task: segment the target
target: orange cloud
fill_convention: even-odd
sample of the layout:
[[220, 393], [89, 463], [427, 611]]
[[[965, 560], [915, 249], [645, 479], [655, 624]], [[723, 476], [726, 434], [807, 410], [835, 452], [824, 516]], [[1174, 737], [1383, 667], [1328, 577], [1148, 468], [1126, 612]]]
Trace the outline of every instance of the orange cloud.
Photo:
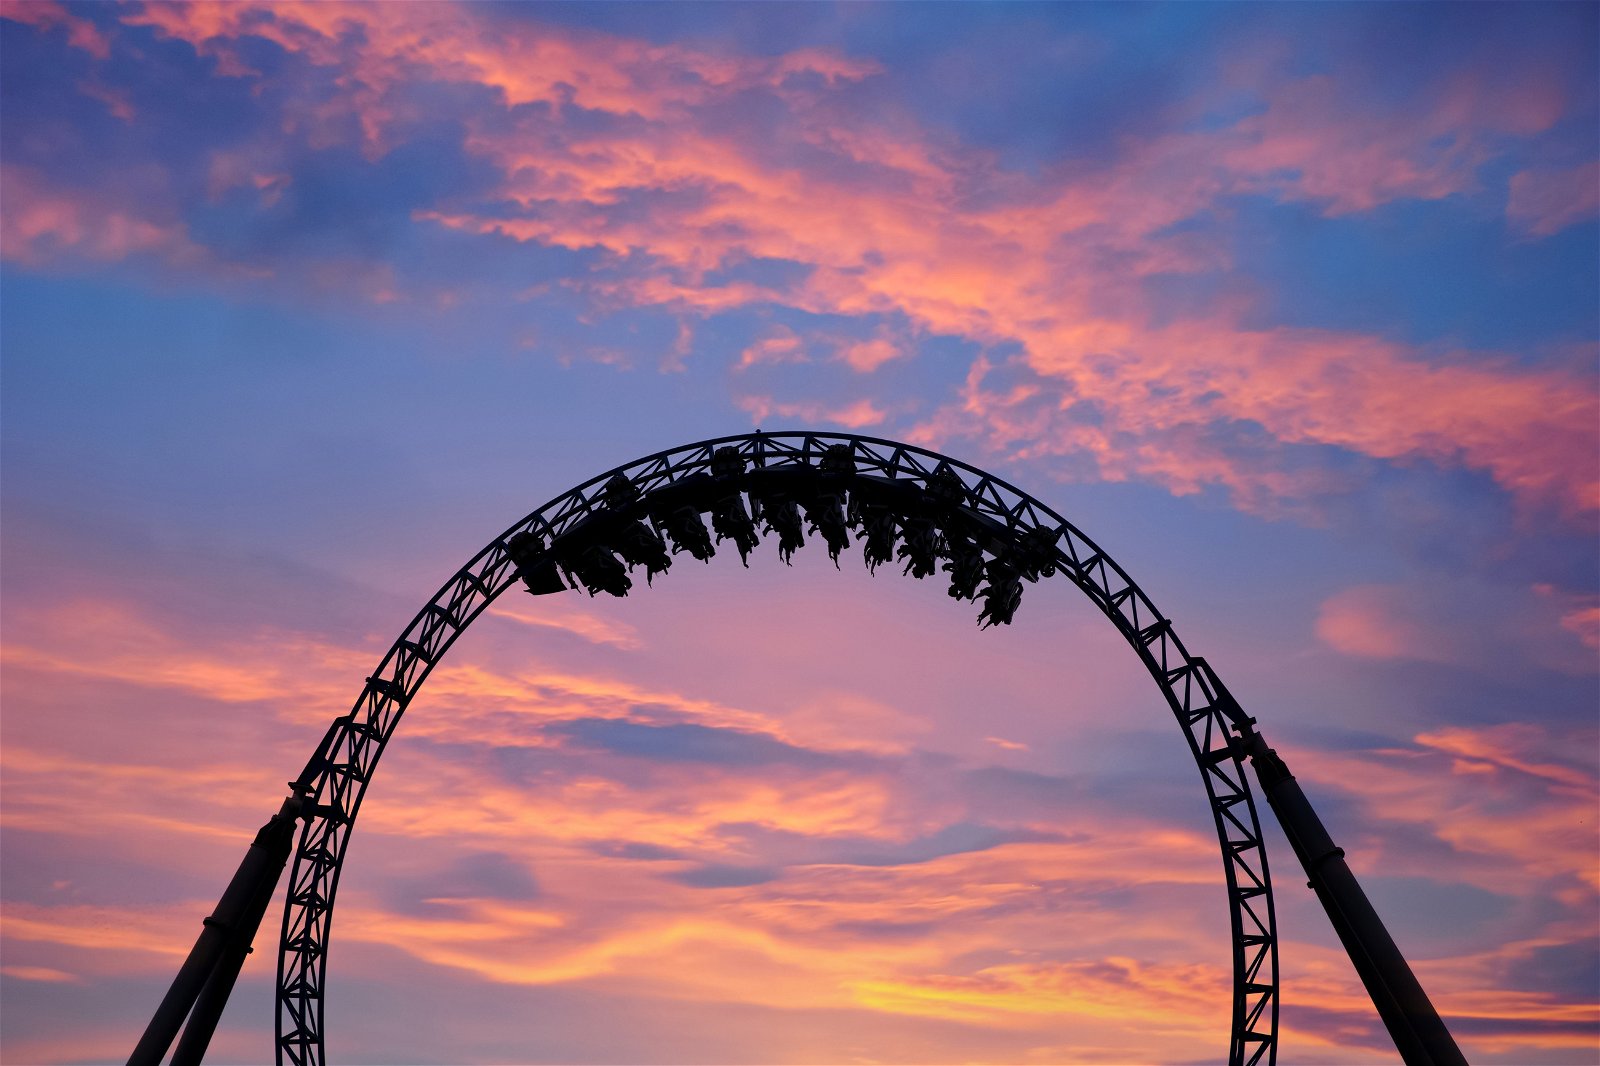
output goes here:
[[[829, 692], [750, 710], [630, 678], [526, 664], [503, 670], [483, 648], [440, 670], [404, 727], [408, 737], [445, 743], [400, 744], [362, 819], [364, 880], [348, 883], [334, 949], [341, 975], [381, 976], [395, 953], [502, 985], [580, 984], [587, 994], [640, 993], [689, 1003], [822, 1009], [878, 1018], [945, 1018], [983, 1031], [995, 1058], [1063, 1060], [1063, 1032], [1110, 1058], [1168, 1059], [1225, 1040], [1226, 930], [1214, 908], [1216, 844], [1204, 826], [1163, 824], [1100, 807], [1012, 825], [1050, 836], [889, 865], [843, 862], [805, 847], [893, 848], [967, 818], [946, 763], [924, 773], [897, 756], [917, 733], [899, 708], [835, 704]], [[1574, 747], [1531, 727], [1432, 730], [1402, 750], [1352, 755], [1287, 752], [1292, 768], [1319, 789], [1359, 782], [1364, 824], [1405, 823], [1450, 845], [1448, 869], [1431, 855], [1382, 859], [1384, 873], [1435, 877], [1555, 900], [1573, 914], [1495, 952], [1430, 960], [1423, 979], [1447, 1013], [1476, 1018], [1492, 1036], [1468, 1044], [1513, 1056], [1575, 1044], [1589, 1007], [1550, 993], [1505, 991], [1504, 967], [1545, 947], [1583, 942], [1596, 885], [1581, 879], [1593, 781], [1561, 754]], [[44, 751], [9, 739], [0, 753], [7, 789], [4, 823], [95, 842], [123, 862], [145, 853], [183, 856], [193, 870], [226, 868], [281, 786], [281, 767], [170, 769], [149, 758], [108, 765], [87, 754]], [[153, 909], [34, 904], [6, 913], [7, 963], [80, 976], [165, 972], [189, 942], [209, 900]], [[626, 716], [642, 724], [694, 723], [806, 745], [814, 757], [851, 750], [839, 740], [863, 714], [870, 734], [891, 739], [866, 758], [741, 767], [567, 751], [520, 776], [495, 770], [529, 729], [514, 722]], [[125, 683], [226, 701], [247, 693], [236, 680], [160, 663], [169, 633], [143, 615], [78, 603], [29, 630], [62, 670], [7, 667], [8, 710], [32, 670], [54, 682]], [[1323, 1012], [1302, 1025], [1287, 1013], [1285, 1039], [1304, 1049], [1347, 1049], [1342, 1029], [1371, 1026], [1370, 1008], [1339, 953], [1294, 941], [1294, 1003]], [[455, 853], [493, 853], [532, 872], [538, 889], [529, 899], [494, 898], [439, 881]], [[331, 665], [371, 656], [277, 637], [215, 652], [267, 675], [272, 658]], [[641, 653], [586, 639], [588, 654], [632, 663]], [[172, 803], [173, 789], [208, 797], [205, 818]], [[689, 876], [707, 866], [755, 873], [723, 883]], [[1358, 867], [1374, 869], [1374, 845], [1345, 840]], [[1559, 1019], [1557, 1031], [1518, 1034], [1519, 1019]], [[81, 658], [112, 656], [114, 670], [74, 665]], [[1165, 1003], [1160, 1026], [1147, 1022], [1153, 1002]]]
[[31, 614], [28, 643], [12, 641], [0, 647], [0, 659], [11, 669], [113, 680], [146, 687], [184, 690], [227, 703], [269, 701], [327, 707], [353, 701], [362, 677], [374, 664], [377, 656], [352, 649], [335, 648], [297, 633], [262, 631], [217, 649], [172, 632], [130, 606], [112, 601], [73, 600]]
[[[455, 706], [509, 707], [514, 689], [530, 715], [548, 698], [570, 715], [626, 714], [780, 732], [774, 716], [653, 689], [627, 679], [548, 673], [530, 684], [467, 656], [458, 667], [440, 667], [436, 699], [409, 712], [407, 736], [448, 740], [450, 749], [401, 744], [363, 819], [363, 867], [387, 887], [386, 863], [434, 865], [451, 848], [493, 850], [537, 872], [539, 897], [518, 902], [418, 888], [418, 905], [402, 910], [348, 882], [335, 947], [340, 974], [374, 977], [386, 972], [361, 961], [363, 946], [377, 946], [496, 983], [631, 988], [678, 1000], [877, 1013], [856, 988], [961, 971], [954, 960], [967, 950], [993, 951], [1016, 935], [1036, 945], [1061, 913], [1038, 904], [1041, 877], [1096, 893], [1106, 873], [1089, 856], [1115, 862], [1128, 878], [1157, 867], [1175, 884], [1213, 882], [1214, 846], [1200, 833], [1119, 829], [1063, 844], [1013, 845], [895, 868], [804, 863], [767, 884], [695, 887], [673, 878], [708, 861], [735, 865], [764, 861], [741, 836], [756, 828], [782, 839], [905, 842], [960, 816], [948, 801], [932, 802], [866, 762], [786, 768], [599, 764], [519, 782], [496, 777], [463, 751], [494, 758], [510, 733], [460, 726]], [[281, 759], [264, 759], [259, 773], [228, 764], [168, 766], [121, 749], [113, 759], [29, 748], [9, 737], [0, 754], [7, 792], [3, 824], [91, 845], [102, 858], [131, 863], [155, 854], [187, 871], [227, 869], [282, 787]], [[363, 654], [276, 635], [256, 641], [179, 642], [156, 621], [130, 608], [75, 602], [56, 612], [35, 612], [28, 664], [6, 670], [8, 714], [15, 717], [44, 684], [126, 685], [227, 703], [259, 695], [232, 675], [195, 665], [223, 659], [272, 678], [292, 664], [330, 664]], [[110, 975], [169, 976], [211, 901], [191, 900], [161, 908], [8, 903], [3, 930], [7, 965], [95, 980]], [[902, 711], [820, 696], [781, 724], [786, 736], [846, 735], [850, 721], [864, 716], [872, 734], [915, 732]], [[897, 924], [963, 919], [955, 929], [898, 934]], [[652, 857], [647, 849], [682, 849], [679, 857]], [[204, 811], [174, 799], [205, 796]]]
[[910, 354], [889, 340], [880, 337], [865, 341], [847, 344], [839, 350], [838, 357], [854, 370], [863, 373], [870, 373], [887, 363]]
[[638, 649], [640, 642], [637, 631], [624, 623], [600, 617], [575, 606], [573, 601], [564, 597], [542, 598], [532, 604], [506, 596], [488, 610], [492, 616], [506, 618], [524, 625], [565, 631], [591, 642], [627, 650]]
[[[1153, 476], [1181, 492], [1212, 483], [1232, 485], [1249, 502], [1251, 490], [1290, 495], [1307, 486], [1270, 466], [1261, 471], [1198, 440], [1192, 431], [1209, 424], [1256, 423], [1284, 444], [1333, 445], [1383, 460], [1423, 459], [1485, 470], [1524, 503], [1554, 505], [1574, 515], [1600, 507], [1600, 462], [1593, 447], [1593, 426], [1600, 423], [1600, 400], [1587, 382], [1560, 371], [1510, 372], [1469, 360], [1437, 367], [1418, 362], [1396, 345], [1373, 338], [1306, 330], [1242, 331], [1223, 322], [1190, 322], [1160, 330], [1082, 337], [1083, 326], [1041, 332], [1024, 362], [1052, 387], [1052, 393], [989, 390], [982, 375], [970, 380], [964, 402], [927, 426], [931, 436], [963, 431], [986, 437], [997, 447], [1059, 453], [1090, 452], [1106, 477]], [[1102, 416], [1099, 425], [1073, 426], [1068, 412], [1073, 403], [1091, 403]]]
[[[5, 810], [0, 823], [11, 829], [31, 830], [58, 836], [98, 837], [112, 827], [134, 836], [158, 833], [202, 844], [239, 841], [242, 826], [259, 825], [269, 813], [279, 775], [273, 768], [237, 769], [187, 765], [182, 771], [154, 762], [116, 762], [34, 750], [10, 742], [0, 760], [10, 782]], [[179, 795], [205, 795], [205, 817], [173, 806]], [[67, 791], [50, 785], [67, 779], [76, 785]], [[173, 784], [181, 776], [181, 788]]]
[[773, 57], [735, 57], [673, 45], [652, 45], [628, 38], [473, 15], [468, 8], [437, 4], [368, 4], [295, 0], [265, 4], [203, 0], [150, 6], [122, 17], [127, 24], [147, 26], [219, 59], [221, 73], [257, 78], [236, 45], [244, 37], [261, 37], [324, 67], [348, 67], [345, 99], [330, 106], [351, 109], [359, 121], [368, 150], [382, 151], [387, 128], [404, 111], [389, 92], [420, 74], [434, 80], [474, 84], [493, 90], [508, 108], [539, 102], [653, 118], [703, 101], [717, 94], [757, 85], [781, 88], [795, 75], [816, 74], [829, 83], [859, 80], [877, 72], [878, 66], [820, 49], [801, 49]]
[[1050, 965], [1004, 965], [985, 968], [968, 977], [932, 977], [910, 982], [863, 982], [854, 989], [862, 1002], [878, 1009], [938, 1017], [983, 1021], [1010, 1014], [1079, 1015], [1102, 1023], [1113, 1018], [1133, 1028], [1146, 1028], [1169, 1040], [1176, 1035], [1192, 1040], [1192, 1046], [1219, 1045], [1227, 1040], [1217, 1034], [1213, 1007], [1227, 999], [1231, 983], [1223, 972], [1204, 966], [1145, 965], [1134, 959], [1112, 957], [1094, 962]]
[[[365, 898], [347, 904], [357, 916], [341, 927], [357, 941], [396, 944], [420, 958], [506, 984], [543, 984], [606, 978], [675, 998], [778, 1005], [930, 1014], [889, 991], [966, 978], [965, 956], [991, 952], [1042, 958], [1063, 951], [1101, 952], [1120, 940], [1125, 955], [1130, 937], [1164, 954], [1193, 952], [1180, 916], [1162, 914], [1105, 921], [1103, 889], [1109, 879], [1150, 882], [1145, 864], [1118, 865], [1117, 860], [1137, 851], [1186, 882], [1207, 877], [1187, 855], [1163, 856], [1170, 840], [1157, 839], [1142, 847], [1117, 846], [1097, 865], [1083, 860], [1102, 841], [1069, 844], [1012, 846], [900, 868], [817, 866], [792, 868], [777, 880], [715, 889], [693, 888], [652, 875], [661, 861], [624, 863], [546, 847], [530, 837], [522, 850], [540, 872], [541, 896], [528, 902], [469, 899], [445, 900], [421, 913], [398, 914]], [[1028, 1015], [1069, 1013], [1074, 973], [1088, 985], [1097, 969], [1170, 971], [1188, 984], [1201, 1028], [1212, 1028], [1226, 994], [1226, 966], [1148, 958], [1092, 963], [1030, 963], [1017, 968], [1025, 972], [1056, 971], [1034, 1007], [1021, 1003], [984, 1004], [985, 1022], [999, 1029], [1038, 1027]], [[1127, 1015], [1101, 1012], [1108, 1031], [1121, 1030], [1138, 1009], [1130, 1004]], [[992, 982], [1004, 966], [971, 979]]]
[[1453, 755], [1460, 759], [1483, 763], [1489, 766], [1513, 769], [1584, 793], [1597, 791], [1593, 776], [1575, 768], [1552, 762], [1537, 761], [1536, 751], [1546, 743], [1546, 734], [1539, 726], [1528, 723], [1507, 723], [1502, 725], [1476, 728], [1445, 728], [1429, 733], [1418, 734], [1415, 739], [1418, 744]]
[[[1599, 409], [1592, 374], [1525, 367], [1496, 353], [1453, 352], [1445, 359], [1372, 335], [1244, 325], [1247, 300], [1225, 295], [1211, 316], [1161, 324], [1139, 284], [1150, 275], [1226, 270], [1226, 253], [1169, 229], [1224, 196], [1251, 192], [1310, 200], [1347, 214], [1401, 198], [1437, 198], [1471, 188], [1497, 137], [1529, 137], [1549, 128], [1567, 109], [1556, 83], [1544, 75], [1467, 69], [1424, 89], [1404, 111], [1376, 106], [1345, 71], [1298, 78], [1258, 75], [1267, 108], [1230, 126], [1126, 141], [1115, 160], [1036, 178], [1001, 172], [982, 154], [942, 146], [903, 120], [841, 118], [829, 95], [877, 73], [875, 62], [812, 49], [754, 57], [493, 17], [487, 10], [432, 4], [206, 3], [152, 5], [121, 17], [214, 56], [227, 76], [255, 78], [239, 42], [266, 39], [336, 73], [342, 92], [301, 114], [316, 144], [354, 136], [375, 157], [420, 104], [398, 89], [420, 80], [481, 87], [504, 106], [468, 116], [465, 148], [502, 172], [491, 210], [446, 203], [418, 209], [417, 222], [606, 254], [613, 269], [580, 284], [596, 299], [705, 315], [773, 300], [817, 315], [903, 315], [919, 330], [1022, 349], [1012, 365], [1037, 380], [1030, 395], [972, 380], [963, 399], [910, 428], [921, 440], [967, 435], [1015, 457], [1049, 457], [1075, 476], [1148, 479], [1183, 493], [1218, 484], [1255, 508], [1336, 490], [1332, 473], [1293, 468], [1290, 449], [1331, 446], [1387, 463], [1427, 462], [1485, 472], [1522, 504], [1584, 515], [1600, 507]], [[181, 231], [36, 190], [7, 215], [6, 254], [36, 262], [61, 245], [101, 258], [184, 246]], [[1535, 232], [1549, 232], [1592, 210], [1595, 172], [1519, 174], [1511, 185], [1510, 216]], [[756, 91], [773, 95], [788, 112], [772, 139], [809, 148], [804, 167], [765, 141], [720, 129], [700, 112]], [[883, 423], [891, 412], [866, 398], [847, 404], [753, 396], [741, 402], [754, 418], [805, 417], [854, 429]], [[709, 271], [753, 260], [793, 261], [811, 269], [793, 282], [706, 284]], [[841, 346], [842, 363], [867, 372], [900, 354], [883, 338]], [[771, 339], [744, 352], [740, 366], [799, 355], [799, 342]], [[257, 182], [267, 197], [280, 187], [271, 169], [218, 179]], [[575, 126], [565, 118], [576, 107], [628, 120]], [[394, 283], [376, 277], [366, 286], [372, 299], [399, 299]], [[1258, 427], [1268, 439], [1235, 449], [1222, 441]]]
[[[1081, 187], [1071, 184], [1037, 205], [959, 210], [949, 186], [906, 174], [923, 195], [908, 197], [886, 185], [839, 183], [827, 172], [806, 175], [764, 167], [747, 149], [702, 132], [682, 132], [667, 141], [589, 134], [582, 148], [555, 156], [533, 150], [541, 136], [531, 127], [525, 133], [480, 135], [474, 146], [509, 174], [506, 193], [529, 207], [530, 215], [517, 219], [433, 216], [445, 224], [573, 248], [602, 248], [631, 259], [644, 251], [663, 267], [609, 293], [710, 313], [749, 299], [777, 299], [819, 314], [905, 313], [927, 330], [1025, 345], [1024, 363], [1068, 400], [1095, 404], [1102, 423], [1092, 430], [1070, 425], [1047, 403], [1021, 434], [998, 422], [1007, 404], [983, 393], [923, 432], [962, 428], [981, 437], [1024, 436], [1041, 452], [1090, 454], [1104, 476], [1145, 476], [1185, 491], [1218, 481], [1270, 495], [1306, 489], [1281, 471], [1241, 468], [1237, 458], [1172, 439], [1187, 427], [1234, 423], [1259, 425], [1284, 444], [1332, 445], [1384, 460], [1422, 459], [1485, 470], [1518, 498], [1582, 512], [1600, 505], [1594, 426], [1600, 418], [1591, 381], [1559, 371], [1524, 371], [1468, 352], [1435, 366], [1401, 345], [1373, 337], [1302, 329], [1246, 330], [1229, 315], [1159, 327], [1149, 324], [1142, 301], [1098, 269], [1097, 259], [1117, 254], [1128, 277], [1207, 266], [1206, 254], [1150, 235], [1196, 210], [1226, 187], [1216, 181], [1174, 191], [1159, 183], [1199, 181], [1170, 149], [1152, 145]], [[721, 262], [748, 257], [792, 260], [817, 267], [785, 292], [709, 288], [670, 279], [675, 270], [692, 280]], [[704, 198], [669, 213], [617, 215], [611, 208], [640, 188], [697, 188]], [[1311, 195], [1332, 196], [1351, 210], [1379, 195], [1373, 189], [1335, 193], [1313, 182]], [[1418, 177], [1385, 197], [1438, 191]], [[1277, 162], [1254, 160], [1241, 172], [1273, 172]]]
[[[1593, 773], [1575, 767], [1557, 753], [1589, 749], [1589, 744], [1564, 744], [1537, 724], [1510, 723], [1498, 726], [1442, 729], [1417, 735], [1414, 747], [1346, 753], [1302, 749], [1284, 753], [1297, 776], [1316, 783], [1315, 788], [1346, 792], [1362, 807], [1367, 824], [1408, 823], [1452, 848], [1456, 857], [1448, 868], [1437, 867], [1438, 855], [1426, 858], [1397, 851], [1383, 855], [1386, 874], [1445, 877], [1506, 894], [1545, 893], [1587, 908], [1600, 888], [1600, 871], [1593, 866], [1593, 812], [1600, 799]], [[1358, 870], [1375, 870], [1376, 856], [1358, 843], [1344, 842]], [[1359, 792], [1348, 792], [1351, 780], [1360, 782]]]
[[48, 967], [22, 966], [8, 966], [0, 966], [0, 974], [18, 980], [51, 983], [78, 983], [81, 979], [74, 974]]
[[391, 799], [363, 819], [368, 830], [421, 837], [435, 836], [493, 844], [511, 838], [536, 838], [569, 842], [632, 841], [662, 847], [722, 851], [725, 826], [748, 825], [779, 832], [815, 836], [867, 834], [884, 831], [885, 819], [896, 804], [886, 782], [841, 771], [814, 774], [658, 768], [636, 782], [627, 780], [616, 765], [614, 777], [591, 773], [558, 780], [537, 791], [484, 780], [479, 769], [465, 766], [459, 769], [433, 768], [433, 784], [466, 801], [456, 808], [426, 801], [411, 782], [390, 785]]
[[[13, 940], [45, 942], [90, 951], [101, 957], [154, 955], [181, 960], [187, 953], [200, 924], [197, 916], [205, 915], [204, 905], [189, 903], [185, 906], [145, 910], [142, 920], [129, 922], [130, 912], [137, 908], [78, 905], [47, 907], [18, 902], [7, 902], [4, 936]], [[135, 964], [143, 968], [151, 960], [141, 959]]]

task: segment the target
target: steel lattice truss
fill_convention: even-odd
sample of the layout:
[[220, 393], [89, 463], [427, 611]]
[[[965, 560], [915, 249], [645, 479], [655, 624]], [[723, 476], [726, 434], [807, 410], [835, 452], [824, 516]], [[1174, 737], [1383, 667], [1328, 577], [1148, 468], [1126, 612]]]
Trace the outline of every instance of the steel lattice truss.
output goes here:
[[382, 752], [429, 673], [464, 629], [520, 578], [536, 594], [578, 588], [624, 595], [632, 585], [628, 570], [641, 566], [652, 577], [682, 551], [704, 560], [726, 539], [746, 556], [763, 532], [774, 534], [786, 560], [810, 532], [822, 538], [836, 560], [854, 531], [870, 567], [901, 564], [911, 576], [950, 575], [952, 597], [980, 601], [983, 624], [1009, 623], [1025, 584], [1059, 573], [1080, 588], [1117, 627], [1157, 682], [1185, 734], [1202, 779], [1221, 848], [1230, 912], [1233, 984], [1229, 1064], [1275, 1063], [1279, 994], [1275, 918], [1267, 862], [1255, 803], [1244, 772], [1245, 748], [1229, 728], [1243, 717], [1204, 660], [1188, 654], [1171, 625], [1117, 563], [1061, 515], [1002, 480], [934, 452], [876, 438], [826, 433], [757, 433], [710, 440], [665, 451], [601, 474], [531, 513], [491, 542], [443, 586], [388, 650], [350, 713], [335, 720], [294, 787], [311, 811], [295, 852], [280, 940], [277, 986], [277, 1058], [294, 1066], [319, 1066], [324, 1060], [323, 996], [331, 920], [341, 866], [359, 808]]

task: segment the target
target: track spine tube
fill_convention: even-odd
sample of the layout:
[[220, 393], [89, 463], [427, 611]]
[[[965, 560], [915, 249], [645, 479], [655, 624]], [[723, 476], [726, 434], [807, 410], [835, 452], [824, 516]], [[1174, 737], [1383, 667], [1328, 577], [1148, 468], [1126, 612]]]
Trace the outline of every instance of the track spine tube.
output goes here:
[[127, 1066], [160, 1066], [186, 1018], [191, 1021], [173, 1057], [174, 1066], [185, 1060], [196, 1065], [200, 1061], [292, 849], [296, 823], [301, 814], [303, 799], [298, 794], [285, 799], [278, 812], [259, 830], [213, 912], [204, 921], [200, 935], [130, 1057]]
[[[414, 617], [374, 670], [351, 712], [334, 723], [294, 788], [311, 801], [290, 874], [279, 944], [276, 1047], [279, 1066], [320, 1066], [324, 1061], [324, 987], [334, 901], [351, 829], [379, 758], [407, 706], [460, 633], [515, 584], [525, 562], [565, 569], [571, 548], [613, 549], [602, 533], [643, 506], [658, 534], [657, 512], [689, 511], [705, 537], [701, 514], [725, 497], [706, 493], [741, 485], [753, 504], [778, 496], [793, 510], [824, 490], [840, 505], [846, 489], [907, 518], [939, 517], [957, 523], [956, 535], [981, 570], [1032, 561], [1041, 577], [1061, 574], [1092, 600], [1126, 638], [1164, 694], [1201, 773], [1222, 853], [1229, 900], [1234, 979], [1230, 1066], [1267, 1066], [1276, 1061], [1278, 1006], [1277, 936], [1266, 857], [1249, 779], [1225, 718], [1171, 624], [1123, 569], [1065, 517], [1011, 484], [949, 456], [883, 438], [813, 431], [756, 432], [710, 439], [653, 453], [591, 478], [517, 521], [468, 560]], [[783, 559], [806, 540], [772, 526]], [[606, 581], [572, 583], [572, 587], [619, 594], [614, 576]], [[951, 594], [970, 601], [980, 592], [981, 576], [972, 589]], [[544, 545], [542, 560], [515, 547]], [[998, 620], [986, 599], [983, 620]], [[842, 547], [837, 528], [829, 547]], [[744, 479], [730, 472], [743, 463]]]
[[1342, 848], [1337, 847], [1283, 759], [1247, 721], [1240, 741], [1249, 755], [1261, 788], [1308, 877], [1308, 885], [1316, 893], [1406, 1066], [1468, 1066], [1461, 1051], [1347, 864]]

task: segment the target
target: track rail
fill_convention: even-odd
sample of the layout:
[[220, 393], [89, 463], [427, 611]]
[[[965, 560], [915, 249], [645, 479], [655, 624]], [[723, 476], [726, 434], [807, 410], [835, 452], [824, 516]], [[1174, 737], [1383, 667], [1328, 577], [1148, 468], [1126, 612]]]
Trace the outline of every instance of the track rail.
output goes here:
[[986, 623], [1008, 623], [1025, 584], [1058, 574], [1078, 586], [1117, 628], [1156, 682], [1186, 737], [1216, 828], [1227, 890], [1233, 972], [1229, 1066], [1254, 1066], [1276, 1060], [1279, 990], [1276, 928], [1271, 884], [1256, 805], [1245, 775], [1246, 744], [1234, 732], [1247, 722], [1204, 660], [1189, 654], [1166, 617], [1107, 553], [1055, 511], [1005, 481], [939, 453], [884, 439], [847, 434], [783, 432], [722, 437], [663, 451], [614, 468], [557, 497], [509, 527], [452, 576], [415, 616], [373, 671], [350, 713], [335, 719], [294, 788], [308, 814], [295, 848], [279, 944], [277, 987], [277, 1052], [279, 1064], [319, 1066], [325, 1061], [324, 991], [335, 897], [350, 835], [380, 757], [428, 675], [463, 631], [519, 578], [537, 593], [584, 587], [622, 594], [630, 584], [616, 554], [646, 556], [656, 549], [713, 550], [697, 516], [710, 512], [720, 542], [726, 536], [744, 552], [759, 520], [785, 540], [782, 525], [800, 509], [836, 556], [849, 528], [863, 541], [870, 565], [905, 562], [907, 571], [926, 573], [929, 554], [952, 578], [952, 596], [981, 600]]

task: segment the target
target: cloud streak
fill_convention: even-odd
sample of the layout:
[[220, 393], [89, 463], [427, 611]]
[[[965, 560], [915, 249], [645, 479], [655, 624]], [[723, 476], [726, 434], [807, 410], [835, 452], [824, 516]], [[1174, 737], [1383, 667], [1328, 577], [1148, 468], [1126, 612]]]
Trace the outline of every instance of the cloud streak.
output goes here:
[[[1242, 23], [1230, 9], [926, 8], [912, 34], [902, 10], [247, 3], [5, 4], [3, 10], [4, 495], [0, 884], [8, 1061], [79, 1061], [125, 1051], [249, 837], [331, 718], [345, 712], [421, 593], [536, 499], [663, 444], [781, 420], [935, 445], [1033, 490], [1113, 548], [1264, 720], [1476, 1062], [1587, 1062], [1596, 1046], [1596, 513], [1600, 482], [1593, 304], [1596, 129], [1591, 11], [1280, 8]], [[815, 540], [787, 567], [764, 544], [745, 565], [729, 550], [626, 598], [508, 595], [436, 667], [385, 756], [343, 884], [332, 973], [354, 1002], [400, 1005], [352, 1018], [349, 1046], [368, 1058], [1055, 1061], [1189, 1061], [1225, 1040], [1228, 958], [1214, 835], [1181, 737], [1119, 634], [1062, 579], [1030, 588], [1016, 626], [982, 631], [941, 586], [834, 567]], [[1307, 1062], [1387, 1061], [1383, 1030], [1321, 913], [1278, 851], [1285, 1056]], [[258, 1057], [261, 1012], [219, 1033], [218, 1055]], [[254, 962], [239, 990], [239, 1016], [267, 1010], [269, 976]], [[409, 1007], [423, 991], [453, 1010], [413, 1029]]]
[[[583, 284], [594, 298], [702, 318], [773, 303], [814, 315], [902, 319], [922, 335], [952, 335], [1017, 352], [1002, 363], [974, 363], [964, 398], [906, 427], [925, 440], [970, 438], [1003, 455], [1059, 458], [1088, 477], [1150, 480], [1182, 494], [1218, 485], [1249, 506], [1333, 491], [1313, 449], [1330, 448], [1379, 462], [1480, 470], [1523, 505], [1587, 515], [1600, 506], [1593, 374], [1524, 364], [1523, 353], [1442, 351], [1368, 333], [1260, 325], [1224, 249], [1185, 236], [1180, 227], [1246, 194], [1309, 204], [1336, 216], [1468, 192], [1505, 141], [1547, 132], [1572, 106], [1552, 75], [1463, 66], [1425, 87], [1426, 106], [1402, 110], [1351, 88], [1355, 69], [1298, 78], [1265, 70], [1239, 89], [1266, 101], [1261, 112], [1208, 130], [1178, 129], [1128, 141], [1114, 158], [1040, 178], [1001, 170], [981, 154], [941, 145], [911, 122], [850, 118], [848, 101], [883, 72], [877, 62], [814, 48], [745, 57], [428, 5], [172, 4], [119, 12], [120, 23], [190, 44], [225, 76], [268, 87], [287, 75], [258, 72], [243, 56], [249, 41], [266, 41], [336, 80], [310, 144], [345, 136], [374, 159], [391, 150], [431, 115], [409, 85], [466, 86], [496, 103], [464, 114], [463, 152], [495, 172], [493, 188], [420, 206], [414, 225], [602, 255], [600, 275]], [[93, 208], [93, 193], [47, 193], [30, 179], [17, 185], [10, 255], [40, 263], [58, 246], [105, 258], [184, 246], [181, 232]], [[1592, 167], [1511, 180], [1509, 218], [1536, 233], [1551, 233], [1582, 216]], [[843, 404], [750, 396], [742, 402], [756, 422], [776, 414], [859, 428], [885, 423], [894, 407], [879, 396]], [[1143, 285], [1165, 277], [1216, 278], [1224, 293], [1214, 309], [1165, 322]], [[714, 281], [712, 274], [757, 261], [794, 264], [786, 281]], [[740, 366], [796, 357], [801, 348], [781, 333], [745, 349]], [[851, 369], [876, 369], [898, 353], [867, 339], [842, 349]], [[747, 137], [744, 112], [775, 107], [782, 117], [762, 140]], [[1011, 368], [1023, 385], [1000, 385], [983, 366]]]

